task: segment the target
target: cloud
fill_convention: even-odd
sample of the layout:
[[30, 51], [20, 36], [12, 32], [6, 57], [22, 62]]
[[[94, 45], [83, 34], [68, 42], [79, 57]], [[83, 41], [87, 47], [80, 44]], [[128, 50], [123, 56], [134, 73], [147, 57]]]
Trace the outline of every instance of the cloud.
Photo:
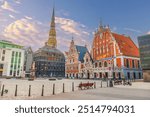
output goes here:
[[19, 0], [15, 0], [15, 3], [20, 4], [21, 4], [21, 1]]
[[114, 33], [117, 29], [117, 27], [114, 27], [111, 29]]
[[[63, 46], [63, 49], [61, 50], [66, 51], [70, 45], [70, 43], [72, 39], [72, 35], [73, 35], [75, 43], [75, 44], [80, 45], [90, 45], [91, 41], [89, 35], [90, 35], [90, 31], [85, 25], [75, 21], [71, 19], [59, 17], [56, 17], [57, 31], [58, 41], [59, 45], [58, 46], [60, 45]], [[65, 39], [65, 43], [62, 43], [62, 38], [64, 42]]]
[[58, 16], [68, 17], [69, 16], [69, 12], [63, 9], [59, 10], [57, 10], [56, 13]]
[[70, 19], [63, 18], [59, 17], [56, 17], [56, 22], [60, 27], [60, 28], [66, 32], [71, 33], [76, 35], [80, 35], [80, 34], [76, 28], [77, 28], [77, 23], [74, 21]]
[[25, 16], [25, 18], [31, 20], [32, 18], [33, 17]]
[[150, 34], [150, 30], [149, 32], [146, 33], [149, 34]]
[[2, 32], [4, 33], [2, 33], [5, 38], [6, 39], [16, 43], [20, 44], [24, 46], [31, 46], [35, 49], [36, 49], [44, 44], [44, 42], [46, 38], [47, 31], [47, 29], [45, 33], [45, 31], [46, 27], [43, 26], [38, 24], [38, 22], [33, 20], [29, 20], [24, 18], [17, 20], [5, 27], [4, 31]]
[[[30, 46], [32, 47], [34, 51], [43, 46], [48, 39], [49, 32], [50, 28], [49, 23], [45, 24], [30, 17], [31, 16], [27, 16], [20, 19], [14, 21], [5, 27], [5, 28], [2, 33], [3, 37], [8, 40], [22, 45], [25, 46]], [[83, 26], [83, 24], [77, 22], [71, 19], [62, 18], [60, 17], [56, 17], [56, 28], [57, 36], [56, 36], [58, 44], [57, 44], [59, 49], [62, 51], [68, 51], [69, 48], [68, 48], [72, 39], [72, 35], [73, 35], [75, 43], [75, 44], [80, 45], [90, 45], [91, 41], [90, 43], [89, 34], [90, 34], [89, 31], [86, 26]]]
[[14, 10], [12, 6], [6, 1], [5, 0], [1, 6], [2, 9], [10, 11], [15, 13], [19, 13], [15, 10]]
[[15, 16], [14, 16], [10, 14], [9, 17], [13, 19], [15, 19]]
[[141, 33], [141, 31], [135, 29], [129, 28], [124, 28], [124, 30], [131, 31], [132, 32]]

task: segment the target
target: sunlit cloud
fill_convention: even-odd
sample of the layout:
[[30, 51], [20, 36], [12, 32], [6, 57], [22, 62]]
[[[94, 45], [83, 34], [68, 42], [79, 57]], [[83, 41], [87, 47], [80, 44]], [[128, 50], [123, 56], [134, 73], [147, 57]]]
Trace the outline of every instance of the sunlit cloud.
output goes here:
[[150, 30], [149, 32], [146, 33], [149, 34], [150, 34]]
[[5, 0], [1, 6], [2, 9], [16, 13], [19, 13], [6, 1]]
[[10, 14], [9, 17], [13, 19], [15, 19], [15, 16], [14, 16]]
[[[23, 18], [13, 21], [13, 22], [6, 26], [1, 34], [8, 40], [13, 42], [16, 43], [20, 44], [24, 46], [30, 46], [32, 47], [34, 51], [43, 46], [48, 39], [49, 32], [50, 28], [49, 23], [45, 24], [41, 22], [36, 20], [29, 16], [24, 16]], [[57, 36], [56, 36], [58, 44], [58, 49], [60, 49], [62, 51], [67, 51], [69, 48], [72, 37], [73, 36], [76, 45], [90, 45], [89, 36], [90, 35], [89, 31], [86, 26], [71, 19], [62, 18], [60, 17], [56, 17], [56, 28]], [[8, 15], [11, 17], [14, 17], [10, 15]]]
[[14, 3], [21, 4], [21, 1], [19, 0], [13, 0], [16, 2]]
[[124, 30], [131, 31], [132, 32], [141, 33], [141, 31], [135, 29], [129, 28], [124, 28]]
[[32, 18], [33, 17], [25, 16], [25, 18], [31, 20]]

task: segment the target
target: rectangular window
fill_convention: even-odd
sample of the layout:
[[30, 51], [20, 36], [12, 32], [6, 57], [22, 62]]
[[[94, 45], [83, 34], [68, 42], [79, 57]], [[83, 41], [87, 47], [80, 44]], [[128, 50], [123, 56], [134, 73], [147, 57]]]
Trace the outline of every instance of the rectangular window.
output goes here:
[[12, 56], [14, 56], [14, 50], [12, 53]]
[[12, 56], [11, 63], [13, 63], [14, 59]]
[[16, 65], [15, 64], [14, 69], [16, 69]]
[[18, 52], [16, 52], [16, 57], [18, 57]]
[[3, 54], [5, 54], [5, 50], [3, 50]]
[[13, 68], [13, 64], [11, 64], [11, 70]]
[[19, 69], [17, 72], [17, 75], [19, 75]]
[[10, 70], [10, 75], [12, 75], [12, 70]]
[[140, 68], [140, 63], [138, 59], [138, 68]]
[[21, 61], [21, 59], [19, 57], [18, 63], [22, 62]]
[[127, 68], [129, 68], [129, 60], [127, 58], [126, 61]]
[[6, 60], [5, 59], [4, 55], [3, 57], [2, 55], [2, 61]]
[[132, 62], [132, 68], [135, 68], [135, 63], [133, 59]]
[[21, 57], [21, 52], [19, 52], [19, 57]]
[[3, 64], [0, 64], [0, 69], [3, 69]]

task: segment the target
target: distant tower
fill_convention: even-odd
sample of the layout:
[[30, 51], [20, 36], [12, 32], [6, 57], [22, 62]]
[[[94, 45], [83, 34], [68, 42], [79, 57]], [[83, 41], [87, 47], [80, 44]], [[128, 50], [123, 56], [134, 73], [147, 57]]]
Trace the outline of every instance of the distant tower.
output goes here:
[[49, 46], [53, 48], [57, 48], [57, 43], [56, 36], [55, 23], [55, 13], [54, 8], [53, 6], [53, 11], [51, 21], [50, 29], [49, 34], [49, 38], [47, 44]]

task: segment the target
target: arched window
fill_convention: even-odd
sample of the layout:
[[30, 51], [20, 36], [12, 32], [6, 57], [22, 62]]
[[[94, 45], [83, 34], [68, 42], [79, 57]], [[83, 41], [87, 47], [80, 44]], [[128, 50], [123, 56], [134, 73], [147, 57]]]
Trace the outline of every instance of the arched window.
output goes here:
[[127, 58], [126, 63], [128, 69], [129, 67], [129, 60]]
[[106, 60], [104, 63], [104, 67], [107, 67], [108, 66]]
[[97, 63], [95, 63], [95, 68], [97, 68]]
[[99, 63], [99, 67], [102, 67], [102, 63], [100, 61]]

